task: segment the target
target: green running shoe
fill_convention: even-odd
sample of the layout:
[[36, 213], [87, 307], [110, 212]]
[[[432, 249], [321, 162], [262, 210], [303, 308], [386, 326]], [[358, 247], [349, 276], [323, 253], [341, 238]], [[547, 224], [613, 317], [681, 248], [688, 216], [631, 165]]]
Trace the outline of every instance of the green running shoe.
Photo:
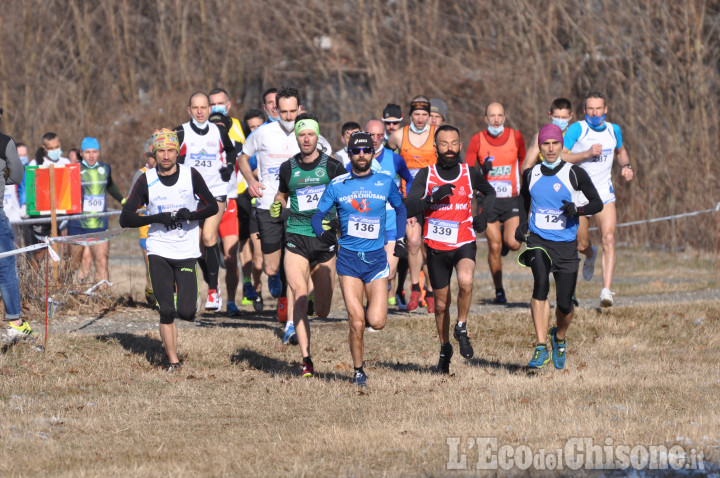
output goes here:
[[552, 327], [549, 332], [548, 337], [553, 349], [552, 358], [553, 364], [556, 369], [563, 369], [565, 364], [566, 340], [559, 342], [556, 337], [557, 327]]
[[531, 368], [541, 368], [551, 361], [552, 353], [548, 351], [546, 347], [540, 345], [536, 347], [533, 357], [530, 361], [528, 365]]

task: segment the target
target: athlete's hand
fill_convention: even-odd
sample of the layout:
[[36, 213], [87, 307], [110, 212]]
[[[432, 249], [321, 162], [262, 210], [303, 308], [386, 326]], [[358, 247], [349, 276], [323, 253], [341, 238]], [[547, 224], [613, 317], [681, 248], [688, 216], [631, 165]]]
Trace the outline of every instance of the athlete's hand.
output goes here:
[[413, 227], [418, 225], [417, 217], [413, 216], [414, 217], [407, 218], [407, 220], [406, 225], [409, 227]]
[[453, 194], [453, 189], [455, 188], [455, 184], [443, 184], [436, 189], [429, 197], [429, 202], [427, 197], [426, 200], [429, 204], [435, 204], [439, 202], [443, 199]]
[[588, 158], [591, 158], [602, 155], [602, 145], [600, 144], [593, 144], [591, 148], [587, 151]]
[[223, 182], [227, 182], [230, 180], [233, 170], [233, 166], [229, 165], [225, 165], [219, 169], [220, 175]]
[[487, 227], [487, 213], [483, 212], [473, 217], [473, 228], [477, 233], [481, 233], [485, 231]]
[[155, 223], [161, 224], [168, 228], [174, 227], [176, 222], [173, 218], [171, 213], [167, 212], [163, 212], [158, 214], [152, 215], [152, 222]]
[[403, 259], [407, 259], [409, 254], [405, 242], [405, 238], [400, 238], [396, 240], [393, 256]]
[[176, 212], [175, 215], [175, 220], [178, 221], [187, 221], [191, 220], [192, 216], [192, 212], [188, 209], [186, 208], [182, 208]]
[[260, 182], [256, 181], [252, 182], [254, 183], [248, 185], [248, 190], [252, 198], [259, 198], [263, 197], [263, 193], [262, 192], [265, 188]]
[[282, 212], [282, 208], [283, 206], [281, 202], [279, 201], [274, 201], [270, 207], [269, 212], [270, 210], [270, 216], [273, 218], [279, 218]]
[[515, 240], [519, 242], [520, 243], [525, 242], [527, 241], [528, 229], [528, 224], [526, 223], [522, 223], [524, 224], [519, 224], [515, 232]]
[[568, 217], [575, 217], [579, 215], [579, 211], [574, 202], [569, 202], [565, 200], [562, 200], [563, 205], [561, 208], [562, 212], [563, 210], [563, 215], [567, 216]]
[[486, 157], [481, 168], [484, 175], [486, 175], [492, 170], [493, 166], [493, 157], [487, 156], [489, 157]]
[[331, 220], [325, 219], [322, 222], [322, 227], [324, 231], [335, 231], [339, 225], [337, 218], [335, 218]]
[[634, 176], [634, 174], [632, 168], [627, 166], [623, 166], [621, 170], [621, 174], [626, 181], [628, 182], [632, 180]]
[[336, 244], [337, 240], [337, 236], [335, 232], [330, 230], [325, 230], [321, 235], [319, 238], [322, 242], [328, 245], [332, 245]]

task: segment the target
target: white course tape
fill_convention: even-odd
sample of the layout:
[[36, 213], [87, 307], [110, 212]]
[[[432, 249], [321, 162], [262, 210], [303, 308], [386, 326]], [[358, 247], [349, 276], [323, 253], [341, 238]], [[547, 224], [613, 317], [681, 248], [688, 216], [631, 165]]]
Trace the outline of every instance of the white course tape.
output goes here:
[[[69, 215], [57, 215], [57, 222], [63, 222], [71, 220], [79, 220], [91, 217], [96, 218], [113, 216], [121, 214], [121, 211], [117, 210], [108, 211], [99, 213], [88, 213]], [[21, 225], [42, 224], [51, 222], [51, 216], [41, 216], [43, 217], [32, 218], [10, 221], [10, 225]]]
[[[95, 233], [91, 233], [73, 236], [45, 237], [44, 242], [22, 248], [0, 253], [0, 258], [6, 257], [44, 248], [54, 243], [68, 243], [86, 246], [91, 246], [114, 238], [128, 231], [128, 228], [119, 228]], [[51, 247], [49, 252], [55, 262], [61, 260]]]

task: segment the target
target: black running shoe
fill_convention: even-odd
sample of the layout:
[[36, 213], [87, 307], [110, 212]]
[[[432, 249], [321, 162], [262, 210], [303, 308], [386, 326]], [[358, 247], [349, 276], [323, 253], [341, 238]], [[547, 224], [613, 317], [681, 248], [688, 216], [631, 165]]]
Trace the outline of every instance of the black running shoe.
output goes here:
[[451, 358], [453, 354], [453, 350], [451, 344], [448, 343], [444, 353], [442, 346], [440, 354], [437, 369], [437, 373], [442, 374], [449, 374], [449, 367], [451, 362]]
[[260, 294], [259, 293], [255, 299], [254, 299], [253, 303], [253, 307], [255, 312], [259, 313], [263, 311], [263, 300]]
[[456, 325], [454, 329], [454, 337], [459, 343], [460, 348], [460, 352], [462, 356], [468, 359], [472, 358], [474, 354], [474, 351], [467, 333], [466, 327], [466, 323], [463, 323], [462, 328], [460, 325]]

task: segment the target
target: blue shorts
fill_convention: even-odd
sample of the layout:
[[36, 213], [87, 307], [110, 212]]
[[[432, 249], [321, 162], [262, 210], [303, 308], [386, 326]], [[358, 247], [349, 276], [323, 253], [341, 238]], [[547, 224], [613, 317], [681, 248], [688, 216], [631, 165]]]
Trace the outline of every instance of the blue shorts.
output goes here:
[[389, 266], [384, 248], [373, 251], [363, 252], [352, 251], [341, 247], [338, 252], [337, 257], [336, 267], [338, 275], [354, 277], [362, 280], [365, 285], [377, 279], [389, 277]]
[[147, 238], [142, 238], [140, 239], [139, 240], [139, 244], [142, 249], [147, 250], [147, 244], [146, 246], [147, 240]]
[[68, 226], [67, 230], [68, 232], [68, 236], [72, 236], [86, 234], [103, 232], [107, 230], [107, 228], [83, 228], [79, 226], [79, 221], [71, 221]]

